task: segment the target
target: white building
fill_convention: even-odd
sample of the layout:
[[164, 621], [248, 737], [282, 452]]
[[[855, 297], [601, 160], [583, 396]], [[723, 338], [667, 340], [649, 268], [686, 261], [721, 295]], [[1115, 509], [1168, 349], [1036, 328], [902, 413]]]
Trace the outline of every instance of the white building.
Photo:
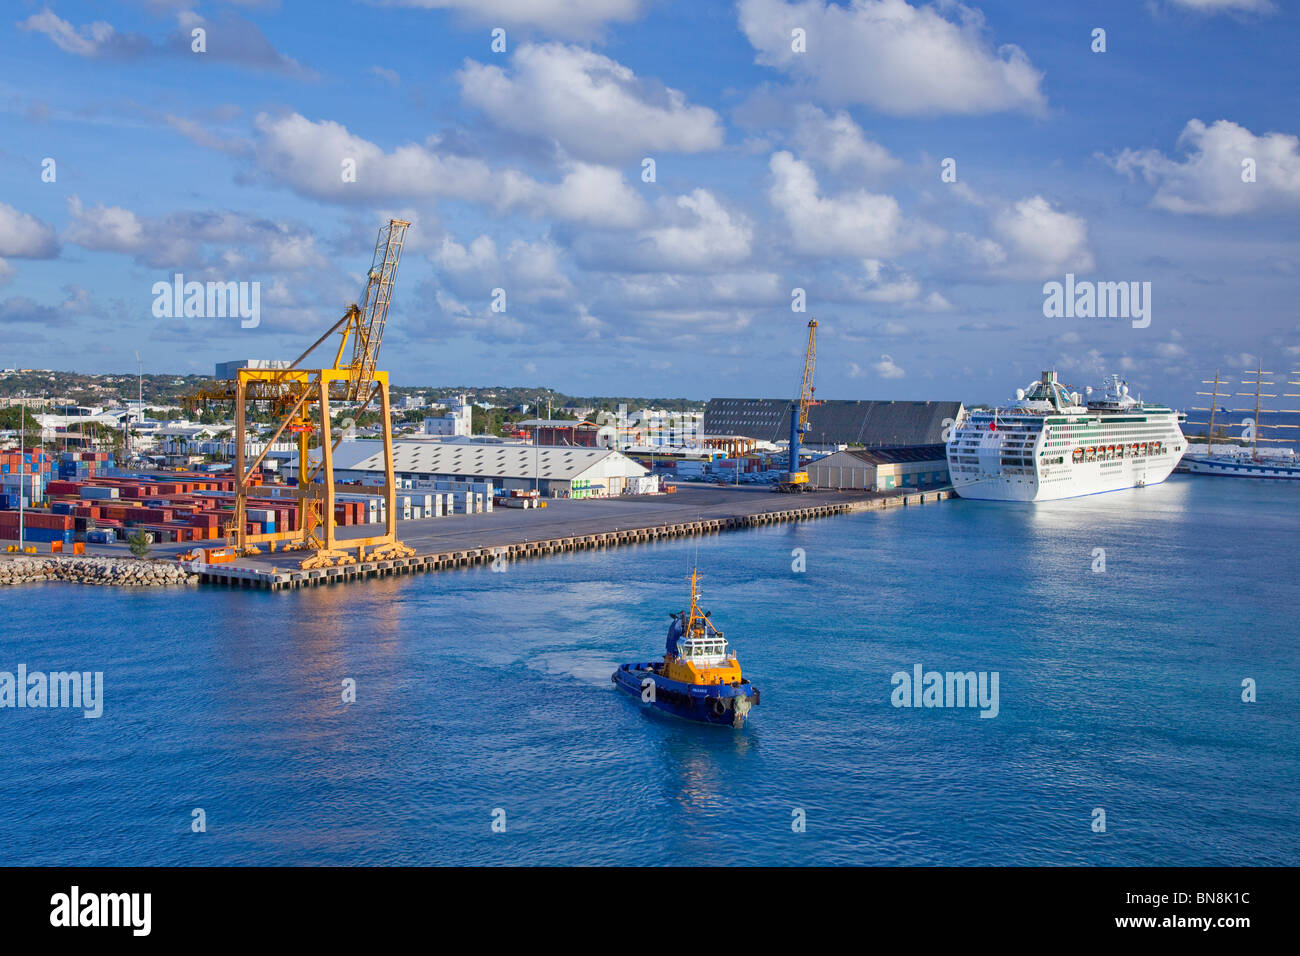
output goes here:
[[432, 436], [470, 436], [472, 429], [472, 405], [466, 403], [465, 396], [461, 395], [450, 407], [447, 413], [438, 417], [429, 417], [424, 420], [424, 434]]
[[[489, 482], [505, 490], [537, 488], [543, 496], [568, 495], [575, 485], [586, 485], [593, 496], [615, 496], [624, 493], [629, 479], [645, 477], [649, 470], [618, 452], [609, 449], [455, 442], [399, 441], [393, 443], [395, 476], [400, 480], [459, 480]], [[342, 441], [333, 454], [335, 481], [372, 484], [384, 477], [382, 446], [378, 441]], [[293, 479], [293, 464], [285, 466], [286, 477]], [[318, 461], [318, 452], [311, 453], [312, 461]]]

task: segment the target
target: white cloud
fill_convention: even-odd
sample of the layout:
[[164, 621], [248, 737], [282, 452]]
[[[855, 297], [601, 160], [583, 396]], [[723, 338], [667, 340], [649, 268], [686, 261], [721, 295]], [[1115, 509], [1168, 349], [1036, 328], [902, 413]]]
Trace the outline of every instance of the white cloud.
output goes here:
[[[46, 326], [66, 325], [69, 321], [90, 316], [102, 319], [108, 316], [107, 310], [101, 305], [93, 301], [86, 289], [75, 284], [68, 284], [61, 287], [65, 298], [57, 305], [45, 305], [25, 296], [17, 296], [0, 301], [0, 325], [7, 326], [18, 323]], [[3, 261], [0, 259], [0, 274], [3, 274]]]
[[553, 44], [519, 46], [513, 56], [511, 73], [500, 67], [468, 61], [458, 75], [465, 102], [482, 110], [498, 126], [516, 132], [554, 139], [570, 156], [609, 163], [675, 151], [694, 152], [719, 148], [723, 141], [723, 130], [716, 112], [706, 107], [688, 104], [682, 92], [640, 79], [629, 68], [605, 56], [573, 46]]
[[672, 313], [695, 315], [704, 307], [711, 309], [721, 306], [740, 307], [765, 307], [780, 302], [787, 290], [782, 290], [779, 276], [774, 272], [751, 271], [718, 273], [713, 275], [656, 273], [637, 273], [611, 274], [603, 281], [602, 297], [613, 305], [636, 313], [651, 312], [661, 315]]
[[455, 11], [476, 23], [539, 28], [554, 35], [577, 37], [592, 37], [608, 22], [626, 22], [636, 19], [640, 12], [641, 0], [390, 0], [393, 4], [430, 9]]
[[179, 211], [160, 218], [145, 218], [124, 207], [98, 205], [87, 208], [76, 195], [68, 199], [68, 208], [72, 221], [63, 236], [64, 240], [90, 250], [126, 254], [153, 268], [200, 270], [213, 276], [229, 278], [233, 274], [294, 271], [323, 268], [329, 263], [317, 248], [314, 235], [303, 226], [227, 211]]
[[1049, 269], [1074, 268], [1082, 271], [1093, 268], [1093, 259], [1088, 247], [1086, 222], [1081, 217], [1054, 209], [1049, 201], [1036, 195], [1019, 201], [995, 214], [993, 225], [995, 235], [1023, 260]]
[[[484, 198], [492, 194], [492, 175], [486, 163], [474, 158], [439, 154], [421, 145], [405, 144], [387, 153], [375, 144], [351, 133], [341, 124], [327, 120], [314, 122], [297, 113], [276, 117], [261, 113], [253, 122], [260, 136], [257, 148], [260, 164], [272, 176], [300, 192], [320, 199], [361, 200], [399, 196], [444, 195]], [[342, 173], [345, 160], [355, 162], [356, 182], [345, 182]]]
[[956, 237], [960, 248], [979, 266], [994, 274], [1012, 278], [1040, 278], [1069, 271], [1086, 272], [1094, 267], [1094, 258], [1089, 248], [1086, 222], [1082, 217], [1055, 209], [1045, 197], [1035, 195], [1001, 207], [994, 213], [991, 224], [992, 238], [977, 238], [963, 233]]
[[873, 364], [872, 367], [878, 376], [887, 379], [899, 379], [905, 377], [905, 370], [898, 366], [890, 355], [886, 354], [882, 354], [879, 361]]
[[1270, 13], [1276, 10], [1271, 0], [1168, 0], [1172, 5], [1208, 14], [1223, 12], [1239, 12]]
[[476, 298], [486, 302], [491, 299], [491, 290], [498, 287], [505, 289], [507, 296], [525, 302], [567, 297], [572, 291], [572, 284], [562, 271], [560, 249], [548, 240], [530, 242], [520, 239], [513, 240], [502, 255], [499, 251], [494, 240], [486, 235], [481, 235], [464, 247], [450, 237], [444, 237], [431, 258], [453, 292], [463, 298]]
[[156, 42], [143, 34], [119, 33], [109, 22], [97, 21], [78, 27], [60, 18], [47, 8], [19, 23], [20, 29], [45, 35], [64, 52], [90, 59], [130, 59], [170, 54], [191, 57], [192, 29], [202, 26], [207, 32], [207, 50], [198, 63], [223, 63], [308, 77], [314, 74], [277, 50], [256, 24], [230, 11], [222, 11], [212, 21], [189, 9], [175, 10], [176, 26], [170, 35]]
[[43, 259], [53, 258], [58, 254], [59, 246], [54, 229], [34, 216], [24, 213], [0, 201], [0, 256], [20, 258]]
[[92, 58], [117, 53], [129, 54], [149, 47], [149, 42], [139, 36], [118, 34], [112, 25], [103, 21], [97, 21], [78, 28], [60, 18], [47, 8], [19, 23], [19, 29], [45, 34], [58, 47], [65, 52], [84, 57]]
[[576, 162], [569, 165], [563, 179], [555, 185], [540, 183], [512, 171], [506, 174], [507, 185], [500, 205], [506, 209], [521, 204], [535, 214], [549, 214], [566, 221], [598, 227], [621, 229], [632, 228], [643, 220], [646, 214], [645, 204], [638, 192], [625, 182], [619, 170], [608, 167]]
[[654, 268], [672, 271], [710, 271], [739, 263], [749, 256], [753, 233], [752, 226], [745, 218], [729, 213], [709, 191], [701, 188], [671, 201], [670, 223], [642, 231], [637, 242], [638, 255], [646, 255], [648, 263]]
[[[578, 162], [567, 163], [559, 183], [544, 183], [514, 169], [495, 170], [481, 159], [439, 152], [436, 138], [422, 144], [407, 143], [387, 152], [374, 143], [357, 136], [335, 121], [312, 121], [296, 113], [278, 117], [261, 114], [254, 120], [261, 137], [255, 151], [265, 173], [305, 196], [341, 202], [386, 199], [408, 200], [417, 197], [447, 197], [483, 204], [501, 212], [521, 208], [533, 215], [552, 215], [567, 221], [611, 228], [631, 228], [644, 216], [644, 202], [616, 169]], [[355, 162], [355, 182], [345, 182], [341, 175], [345, 159]]]
[[793, 140], [801, 155], [811, 157], [833, 171], [853, 170], [873, 174], [891, 172], [901, 167], [901, 162], [882, 146], [868, 139], [860, 126], [843, 109], [831, 115], [810, 104], [803, 104], [796, 110]]
[[[1228, 216], [1300, 206], [1300, 138], [1274, 131], [1260, 136], [1235, 123], [1221, 119], [1207, 127], [1199, 118], [1189, 121], [1180, 135], [1177, 146], [1188, 154], [1183, 163], [1166, 157], [1157, 150], [1125, 150], [1112, 159], [1105, 160], [1117, 170], [1128, 174], [1139, 173], [1156, 188], [1151, 205], [1170, 212]], [[1256, 182], [1243, 182], [1243, 160], [1254, 159]]]
[[[824, 101], [865, 105], [896, 115], [929, 114], [978, 114], [1006, 110], [1043, 111], [1046, 101], [1040, 89], [1043, 74], [1033, 67], [1020, 47], [1008, 44], [995, 48], [986, 37], [983, 16], [978, 10], [953, 2], [914, 7], [902, 0], [853, 0], [847, 7], [816, 0], [788, 3], [783, 0], [739, 0], [740, 27], [758, 53], [757, 62], [780, 69], [812, 86]], [[792, 50], [792, 29], [806, 30], [806, 53]]]
[[869, 258], [890, 258], [901, 252], [938, 238], [941, 232], [928, 224], [907, 220], [894, 197], [858, 189], [831, 198], [820, 196], [818, 181], [811, 167], [782, 150], [772, 155], [769, 164], [772, 174], [769, 198], [773, 206], [782, 213], [789, 227], [792, 244], [797, 251], [811, 255], [854, 256]]
[[845, 288], [843, 293], [849, 298], [856, 301], [898, 304], [914, 302], [922, 295], [922, 285], [910, 275], [893, 264], [870, 258], [862, 261], [862, 271], [860, 275], [842, 276]]
[[105, 207], [101, 204], [87, 210], [76, 195], [66, 201], [73, 222], [65, 232], [64, 239], [69, 242], [99, 251], [134, 252], [145, 247], [146, 240], [142, 224], [132, 211], [120, 206]]
[[729, 270], [748, 259], [751, 251], [754, 230], [749, 218], [726, 208], [709, 190], [698, 188], [688, 194], [661, 198], [644, 218], [648, 220], [630, 237], [612, 235], [606, 230], [593, 230], [575, 237], [573, 247], [580, 265], [589, 270], [640, 273], [702, 273]]

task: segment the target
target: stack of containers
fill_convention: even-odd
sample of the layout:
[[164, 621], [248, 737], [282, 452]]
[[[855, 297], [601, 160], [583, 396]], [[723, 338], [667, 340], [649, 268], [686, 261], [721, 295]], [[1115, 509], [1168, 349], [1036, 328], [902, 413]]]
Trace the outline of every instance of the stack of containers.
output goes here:
[[0, 453], [0, 510], [16, 509], [20, 507], [31, 507], [44, 499], [46, 492], [45, 487], [53, 475], [54, 464], [50, 456], [41, 450]]
[[[22, 515], [23, 533], [23, 540], [28, 543], [43, 543], [59, 541], [69, 544], [73, 543], [74, 538], [73, 519], [71, 515], [57, 515], [44, 512], [30, 512]], [[15, 511], [0, 512], [0, 539], [15, 541], [19, 539], [19, 513]]]
[[255, 533], [275, 533], [277, 528], [276, 518], [278, 512], [269, 508], [256, 508], [250, 507], [246, 509], [247, 520], [252, 523], [260, 523], [261, 531]]
[[114, 466], [112, 453], [102, 452], [63, 452], [58, 471], [60, 478], [75, 479], [84, 479], [104, 475]]

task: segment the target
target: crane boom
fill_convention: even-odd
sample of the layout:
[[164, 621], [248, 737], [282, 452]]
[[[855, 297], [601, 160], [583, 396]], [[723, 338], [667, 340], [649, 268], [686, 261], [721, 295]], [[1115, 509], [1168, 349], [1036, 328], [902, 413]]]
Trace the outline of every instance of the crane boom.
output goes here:
[[402, 252], [406, 230], [411, 225], [409, 221], [395, 219], [379, 231], [360, 311], [359, 324], [354, 338], [351, 365], [353, 374], [351, 399], [366, 394], [373, 377], [382, 340], [396, 275]]
[[799, 469], [800, 447], [803, 435], [807, 431], [810, 408], [816, 404], [814, 379], [817, 319], [813, 318], [808, 321], [808, 336], [799, 394], [790, 406], [789, 462], [787, 471], [775, 487], [778, 492], [794, 492], [807, 490], [808, 474]]
[[800, 432], [806, 431], [808, 420], [809, 408], [814, 405], [815, 387], [813, 380], [816, 351], [816, 336], [817, 321], [813, 317], [808, 324], [808, 338], [799, 401], [799, 416]]

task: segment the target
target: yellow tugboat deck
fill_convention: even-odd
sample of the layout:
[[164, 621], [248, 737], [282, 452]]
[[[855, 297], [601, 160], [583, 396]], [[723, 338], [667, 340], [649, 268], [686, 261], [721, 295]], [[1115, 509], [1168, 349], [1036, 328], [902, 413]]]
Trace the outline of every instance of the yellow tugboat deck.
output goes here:
[[721, 684], [738, 685], [742, 680], [741, 669], [736, 655], [723, 635], [700, 609], [698, 603], [697, 572], [693, 572], [691, 578], [691, 601], [689, 615], [686, 620], [683, 635], [677, 642], [677, 654], [666, 654], [663, 675], [669, 679], [695, 685], [708, 685]]

